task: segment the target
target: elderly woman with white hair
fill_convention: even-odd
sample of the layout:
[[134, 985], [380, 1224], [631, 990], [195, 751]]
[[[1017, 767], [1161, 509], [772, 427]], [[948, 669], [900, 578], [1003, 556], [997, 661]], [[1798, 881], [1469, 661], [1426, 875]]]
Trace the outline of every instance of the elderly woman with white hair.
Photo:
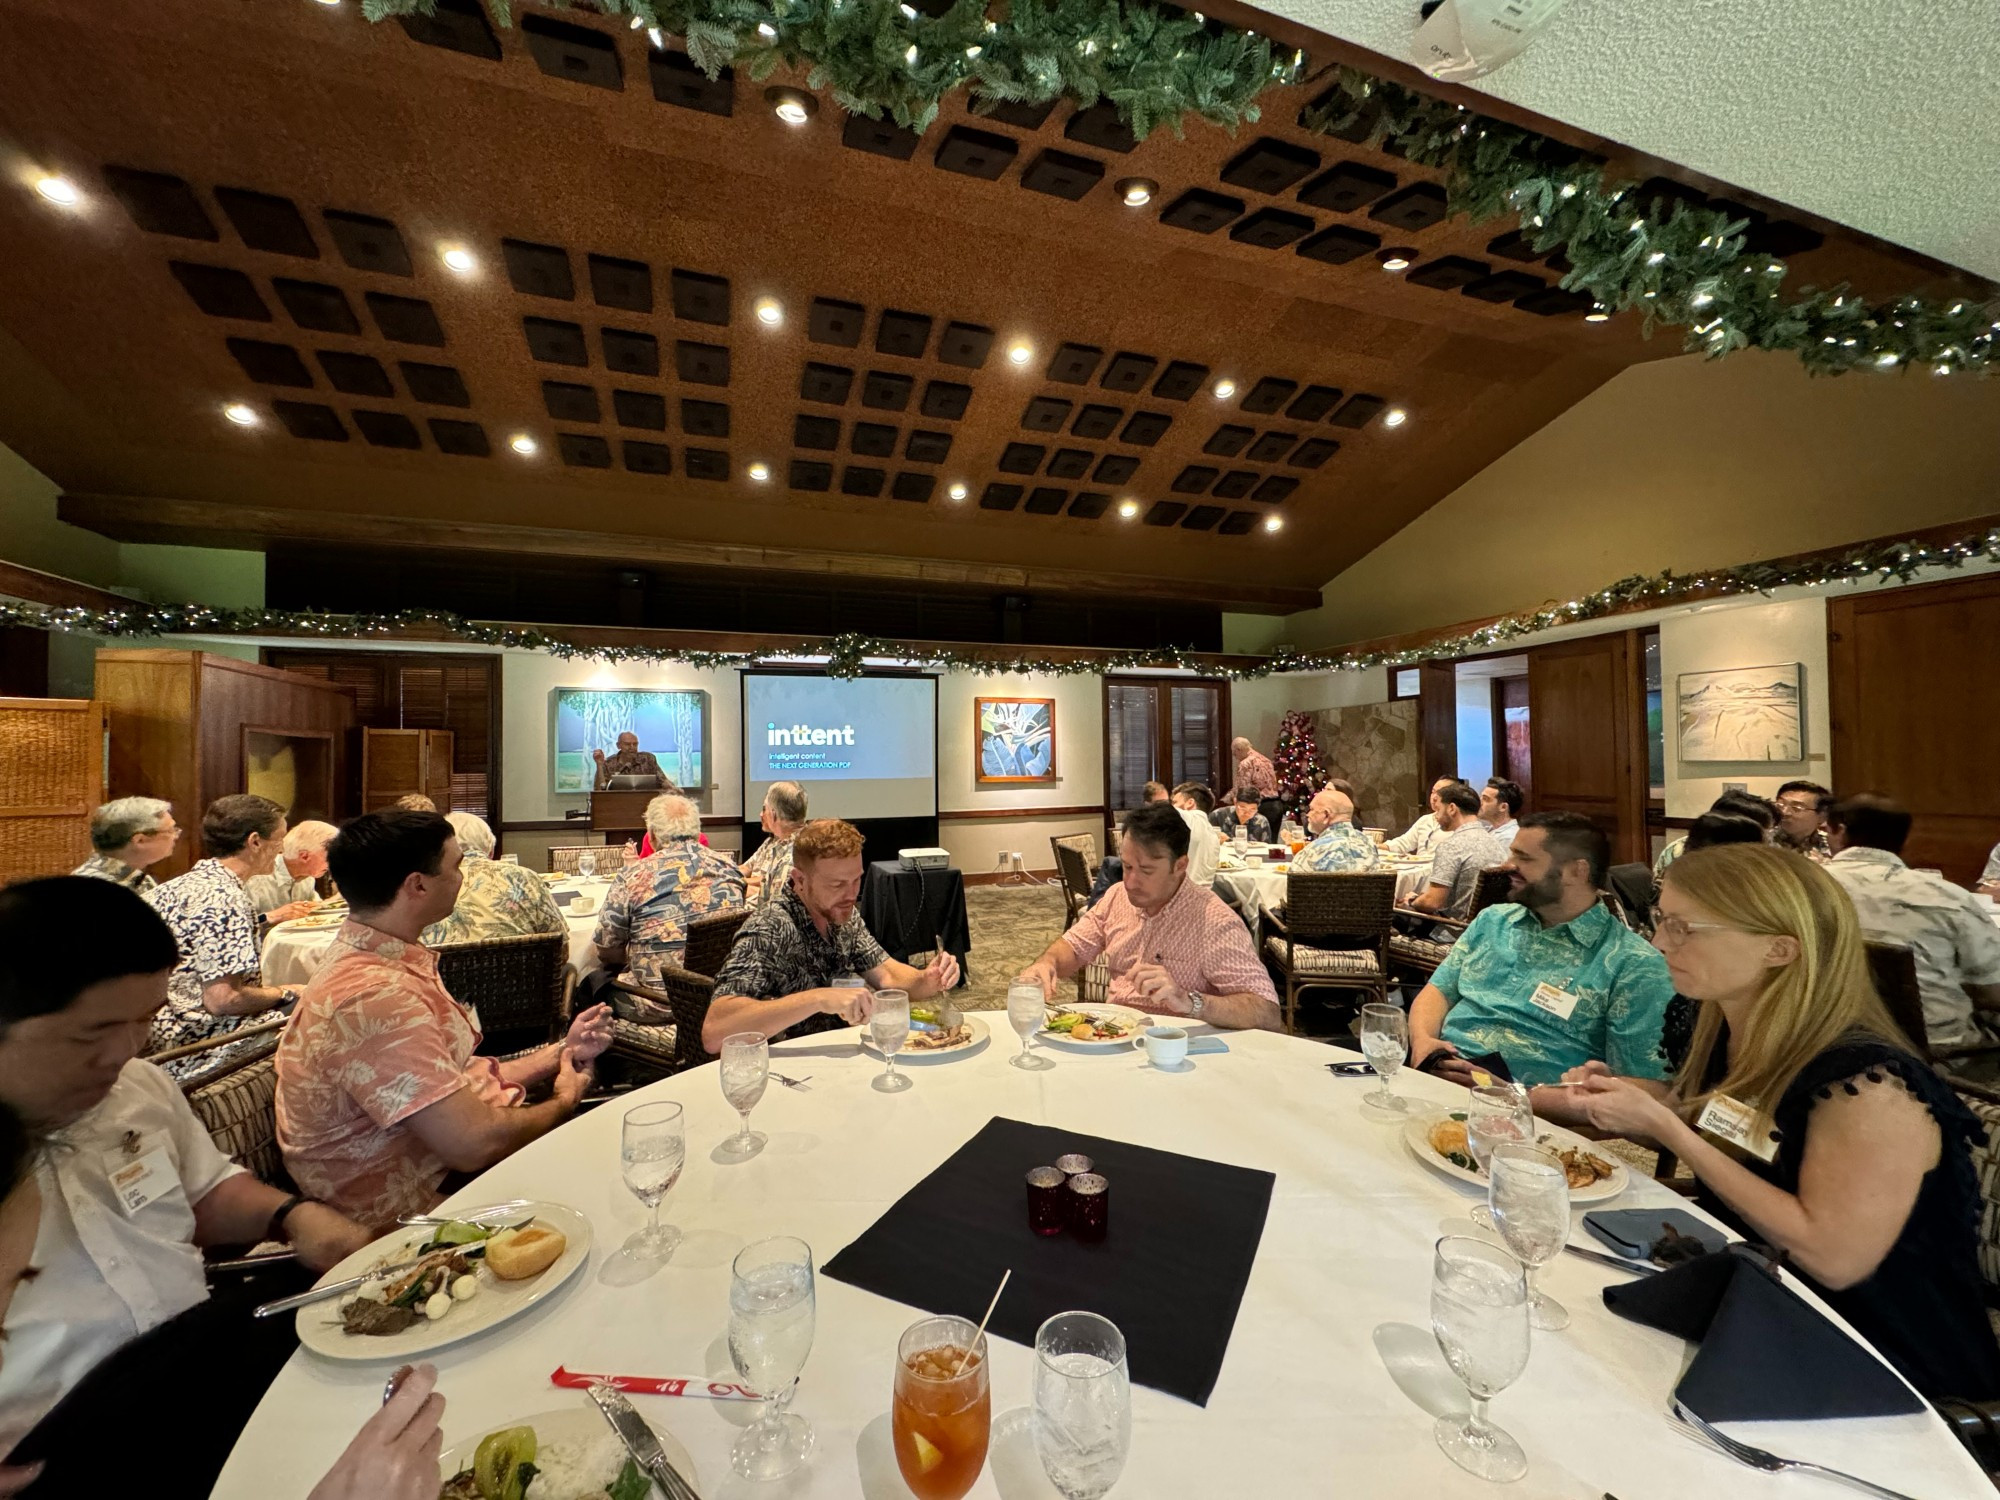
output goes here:
[[73, 871], [74, 875], [108, 880], [142, 895], [158, 884], [146, 869], [172, 855], [181, 833], [169, 802], [152, 797], [130, 796], [104, 803], [93, 812], [89, 829], [93, 850], [91, 856]]
[[290, 826], [283, 840], [282, 851], [269, 873], [250, 878], [244, 885], [254, 907], [270, 925], [307, 915], [319, 900], [317, 881], [327, 873], [326, 848], [338, 831], [331, 823], [309, 820]]
[[658, 986], [662, 966], [680, 966], [689, 924], [697, 918], [746, 906], [744, 874], [732, 860], [700, 843], [700, 813], [687, 796], [669, 793], [651, 799], [644, 817], [655, 850], [651, 855], [626, 865], [613, 880], [593, 939], [601, 964], [612, 973], [625, 968], [642, 985]]
[[456, 811], [446, 815], [455, 832], [463, 852], [461, 887], [451, 914], [423, 930], [422, 941], [427, 947], [541, 933], [567, 933], [566, 922], [546, 884], [532, 872], [517, 864], [495, 859], [496, 839], [490, 825], [476, 815]]

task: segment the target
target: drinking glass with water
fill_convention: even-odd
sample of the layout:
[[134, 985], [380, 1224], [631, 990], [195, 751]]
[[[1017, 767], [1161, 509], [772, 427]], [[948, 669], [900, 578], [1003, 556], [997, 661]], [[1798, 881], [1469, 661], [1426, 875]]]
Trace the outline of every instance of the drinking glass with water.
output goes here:
[[684, 1111], [680, 1103], [665, 1102], [639, 1106], [624, 1113], [621, 1135], [621, 1170], [626, 1185], [650, 1210], [649, 1225], [626, 1240], [623, 1250], [639, 1259], [665, 1261], [683, 1237], [676, 1227], [660, 1223], [660, 1205], [681, 1174], [685, 1160]]
[[1466, 1387], [1472, 1400], [1469, 1416], [1443, 1415], [1434, 1422], [1434, 1437], [1443, 1451], [1462, 1468], [1491, 1482], [1508, 1482], [1527, 1473], [1526, 1455], [1515, 1438], [1487, 1421], [1487, 1402], [1519, 1377], [1527, 1362], [1531, 1337], [1526, 1275], [1522, 1266], [1507, 1250], [1477, 1238], [1453, 1236], [1438, 1240], [1434, 1255], [1431, 1316], [1433, 1334], [1451, 1370]]
[[1021, 1041], [1021, 1052], [1009, 1061], [1012, 1066], [1028, 1070], [1042, 1070], [1053, 1066], [1044, 1055], [1030, 1053], [1032, 1037], [1045, 1024], [1047, 1008], [1042, 988], [1037, 982], [1017, 982], [1010, 985], [1007, 995], [1007, 1019]]
[[890, 989], [876, 992], [874, 1009], [869, 1024], [869, 1035], [885, 1061], [885, 1072], [872, 1080], [871, 1086], [877, 1091], [896, 1092], [911, 1088], [911, 1079], [895, 1070], [894, 1056], [905, 1044], [910, 1030], [909, 997], [906, 991]]
[[1408, 1103], [1389, 1089], [1389, 1082], [1405, 1060], [1409, 1046], [1408, 1018], [1400, 1005], [1377, 1002], [1362, 1006], [1359, 1041], [1361, 1049], [1382, 1081], [1380, 1087], [1364, 1097], [1363, 1103], [1376, 1109], [1392, 1113], [1406, 1112]]
[[1568, 1327], [1571, 1315], [1559, 1302], [1534, 1286], [1535, 1271], [1559, 1254], [1567, 1243], [1571, 1226], [1569, 1186], [1563, 1163], [1555, 1153], [1531, 1143], [1505, 1143], [1493, 1148], [1489, 1165], [1489, 1199], [1492, 1217], [1505, 1245], [1525, 1267], [1530, 1300], [1531, 1323], [1535, 1328], [1553, 1331]]
[[724, 1141], [719, 1148], [724, 1157], [741, 1160], [753, 1156], [768, 1142], [765, 1134], [750, 1130], [749, 1113], [761, 1099], [767, 1086], [769, 1071], [768, 1039], [756, 1031], [731, 1034], [723, 1042], [719, 1072], [720, 1083], [725, 1099], [741, 1116], [741, 1130]]
[[740, 1435], [732, 1450], [732, 1467], [740, 1476], [757, 1481], [775, 1480], [796, 1471], [812, 1449], [814, 1433], [807, 1421], [786, 1411], [814, 1341], [816, 1317], [814, 1266], [810, 1247], [796, 1238], [778, 1237], [755, 1242], [738, 1253], [732, 1265], [728, 1343], [733, 1366], [744, 1387], [767, 1400], [763, 1417]]
[[1114, 1323], [1094, 1313], [1075, 1311], [1058, 1314], [1044, 1323], [1037, 1334], [1033, 1392], [1035, 1446], [1046, 1476], [1066, 1500], [1097, 1500], [1116, 1484], [1126, 1463], [1131, 1441], [1131, 1398], [1124, 1337]]

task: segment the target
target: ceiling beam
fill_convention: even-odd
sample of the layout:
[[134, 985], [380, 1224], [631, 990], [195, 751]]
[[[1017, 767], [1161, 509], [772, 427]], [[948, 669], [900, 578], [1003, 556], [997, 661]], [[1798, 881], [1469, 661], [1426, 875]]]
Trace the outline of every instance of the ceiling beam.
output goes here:
[[106, 612], [143, 606], [143, 602], [60, 576], [0, 560], [0, 596], [58, 609], [77, 608]]
[[57, 503], [60, 519], [121, 541], [260, 549], [275, 541], [585, 558], [625, 567], [647, 565], [877, 582], [956, 586], [1029, 594], [1135, 598], [1162, 597], [1246, 613], [1287, 614], [1319, 606], [1319, 590], [1232, 578], [1224, 567], [1202, 582], [1082, 569], [1048, 568], [745, 544], [683, 542], [647, 536], [396, 516], [373, 516], [115, 495], [65, 493]]

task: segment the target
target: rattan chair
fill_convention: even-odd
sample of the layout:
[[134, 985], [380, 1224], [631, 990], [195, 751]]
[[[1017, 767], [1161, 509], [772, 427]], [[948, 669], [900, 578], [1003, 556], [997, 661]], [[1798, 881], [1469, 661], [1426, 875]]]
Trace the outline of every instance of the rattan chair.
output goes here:
[[558, 1038], [568, 1022], [576, 975], [569, 963], [569, 936], [565, 932], [532, 934], [440, 945], [435, 952], [440, 983], [456, 1000], [477, 1010], [482, 1037], [480, 1053], [499, 1056], [543, 1045]]
[[650, 987], [624, 976], [613, 982], [614, 1034], [609, 1052], [664, 1075], [702, 1064], [708, 1055], [701, 1041], [701, 1032], [714, 990], [713, 978], [670, 966], [662, 968], [658, 987]]
[[1387, 962], [1396, 887], [1394, 871], [1337, 873], [1291, 873], [1287, 878], [1286, 899], [1282, 913], [1265, 913], [1265, 954], [1284, 981], [1284, 1019], [1287, 1032], [1296, 1032], [1298, 995], [1309, 989], [1360, 990], [1368, 1000], [1385, 1000], [1388, 980]]
[[1083, 855], [1090, 880], [1095, 880], [1100, 864], [1097, 836], [1091, 832], [1051, 837], [1052, 846], [1073, 848]]
[[578, 846], [552, 846], [547, 850], [549, 872], [576, 875], [580, 857], [587, 853], [595, 856], [597, 873], [601, 875], [617, 873], [628, 861], [627, 849], [622, 843]]
[[715, 978], [732, 949], [739, 931], [752, 913], [747, 907], [699, 917], [688, 924], [681, 967], [695, 974]]
[[253, 1053], [233, 1058], [229, 1067], [187, 1085], [184, 1097], [221, 1152], [265, 1182], [290, 1191], [292, 1187], [277, 1141], [275, 1117], [275, 1051], [278, 1039], [274, 1034]]
[[[1389, 942], [1390, 959], [1399, 975], [1426, 979], [1444, 962], [1453, 944], [1426, 937], [1416, 937], [1398, 932], [1391, 935]], [[1504, 900], [1509, 888], [1509, 877], [1503, 869], [1495, 868], [1480, 872], [1469, 911], [1464, 918], [1427, 917], [1428, 926], [1442, 926], [1460, 935], [1483, 910]]]
[[1064, 838], [1052, 838], [1051, 842], [1065, 903], [1064, 931], [1076, 922], [1088, 906], [1092, 885], [1092, 876], [1084, 853]]

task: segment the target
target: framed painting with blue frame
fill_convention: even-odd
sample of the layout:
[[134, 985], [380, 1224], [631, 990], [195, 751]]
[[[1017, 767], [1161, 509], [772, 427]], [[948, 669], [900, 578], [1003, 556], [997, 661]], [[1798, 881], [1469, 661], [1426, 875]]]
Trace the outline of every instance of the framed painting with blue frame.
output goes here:
[[1057, 780], [1054, 698], [978, 697], [974, 699], [975, 719], [975, 779], [979, 784], [1048, 783]]

